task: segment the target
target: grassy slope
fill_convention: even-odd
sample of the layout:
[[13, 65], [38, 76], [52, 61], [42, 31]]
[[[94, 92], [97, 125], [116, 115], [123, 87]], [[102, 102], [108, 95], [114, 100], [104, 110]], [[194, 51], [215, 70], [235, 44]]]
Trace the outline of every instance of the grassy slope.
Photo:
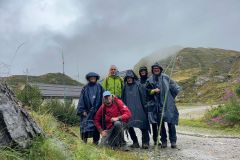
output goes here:
[[[0, 150], [0, 156], [2, 160], [23, 159], [31, 159], [38, 160], [47, 159], [56, 160], [54, 159], [61, 160], [70, 159], [83, 160], [81, 159], [90, 160], [99, 160], [130, 159], [135, 160], [139, 159], [138, 155], [128, 152], [114, 151], [109, 149], [97, 147], [93, 145], [89, 144], [85, 144], [80, 141], [79, 134], [79, 127], [69, 127], [63, 124], [58, 122], [53, 116], [48, 114], [44, 115], [40, 115], [40, 114], [33, 112], [31, 114], [41, 127], [44, 131], [46, 136], [45, 138], [41, 137], [35, 139], [32, 145], [29, 149], [25, 150], [17, 150], [10, 149]], [[142, 159], [148, 159], [143, 157]]]
[[[197, 102], [208, 103], [218, 103], [221, 99], [224, 93], [224, 89], [234, 86], [234, 81], [240, 74], [240, 52], [229, 50], [218, 49], [212, 48], [185, 48], [176, 53], [179, 59], [176, 61], [176, 65], [173, 73], [172, 78], [178, 82], [182, 86], [183, 90], [179, 96], [179, 102], [184, 103], [193, 103]], [[194, 85], [197, 78], [201, 76], [213, 78], [214, 76], [218, 76], [220, 75], [228, 78], [228, 80], [221, 82], [211, 80], [203, 85], [198, 87]], [[142, 65], [146, 65], [150, 70], [150, 66], [154, 63], [147, 60], [149, 58], [143, 58], [140, 62], [135, 65], [134, 69], [138, 74], [138, 68]], [[165, 69], [171, 60], [171, 56], [167, 58], [162, 60], [157, 60]], [[169, 75], [169, 70], [167, 72]]]
[[180, 119], [179, 124], [179, 126], [178, 131], [182, 131], [184, 132], [189, 131], [187, 132], [192, 132], [200, 134], [212, 135], [217, 136], [229, 136], [240, 137], [240, 126], [228, 127], [230, 126], [222, 126], [218, 124], [207, 124], [204, 120], [200, 119]]
[[[28, 76], [29, 82], [36, 83], [41, 83], [54, 84], [58, 84], [63, 85], [65, 83], [67, 85], [83, 85], [83, 84], [75, 80], [74, 80], [70, 77], [61, 73], [50, 73], [39, 76]], [[26, 76], [24, 75], [15, 75], [7, 78], [7, 82], [14, 88], [18, 88], [22, 85], [26, 83]]]

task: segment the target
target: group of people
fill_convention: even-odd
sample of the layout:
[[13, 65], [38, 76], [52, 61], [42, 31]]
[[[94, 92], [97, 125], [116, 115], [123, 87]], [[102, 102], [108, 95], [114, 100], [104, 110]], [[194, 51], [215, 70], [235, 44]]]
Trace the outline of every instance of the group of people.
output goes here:
[[[153, 137], [154, 145], [159, 145], [163, 148], [167, 148], [167, 135], [165, 126], [165, 122], [167, 123], [169, 134], [169, 138], [172, 148], [176, 148], [176, 142], [177, 140], [175, 127], [178, 123], [179, 114], [175, 102], [175, 98], [178, 94], [180, 90], [180, 86], [167, 75], [163, 73], [163, 67], [156, 62], [151, 68], [152, 75], [149, 76], [147, 67], [143, 66], [139, 68], [139, 74], [140, 78], [135, 74], [133, 70], [127, 70], [124, 78], [120, 77], [116, 66], [112, 65], [109, 71], [109, 75], [105, 78], [101, 84], [97, 81], [101, 78], [97, 73], [91, 72], [86, 75], [86, 77], [88, 84], [84, 86], [81, 92], [77, 110], [77, 113], [80, 117], [80, 131], [82, 140], [87, 143], [88, 138], [93, 138], [93, 143], [97, 145], [99, 142], [101, 134], [101, 144], [114, 148], [125, 147], [126, 143], [124, 136], [124, 130], [134, 143], [129, 147], [136, 148], [140, 148], [137, 135], [136, 136], [135, 128], [141, 129], [142, 149], [149, 149], [150, 134], [152, 131]], [[160, 139], [161, 143], [159, 142], [158, 137], [162, 137]]]

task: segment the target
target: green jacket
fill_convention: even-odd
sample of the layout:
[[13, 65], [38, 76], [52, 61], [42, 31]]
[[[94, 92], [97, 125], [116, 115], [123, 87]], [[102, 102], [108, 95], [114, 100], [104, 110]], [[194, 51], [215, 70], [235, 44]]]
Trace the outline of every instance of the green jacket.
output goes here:
[[104, 90], [108, 90], [109, 91], [114, 95], [118, 97], [121, 97], [122, 93], [123, 85], [123, 79], [121, 77], [117, 76], [110, 76], [106, 77], [102, 83], [102, 88], [103, 86]]

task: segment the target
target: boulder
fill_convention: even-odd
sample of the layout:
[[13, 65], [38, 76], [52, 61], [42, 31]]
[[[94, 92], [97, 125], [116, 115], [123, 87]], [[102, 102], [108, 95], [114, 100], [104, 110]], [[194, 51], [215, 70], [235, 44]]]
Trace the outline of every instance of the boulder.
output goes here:
[[17, 100], [14, 94], [5, 82], [0, 82], [0, 147], [7, 147], [16, 146], [22, 148], [26, 148], [31, 144], [31, 140], [35, 137], [40, 135], [43, 133], [41, 129], [37, 124], [30, 116], [27, 111], [23, 108], [22, 104]]
[[201, 86], [207, 82], [211, 80], [211, 78], [203, 76], [198, 77], [195, 81], [195, 86]]
[[226, 77], [222, 75], [217, 75], [219, 76], [215, 76], [213, 77], [215, 82], [224, 82], [228, 79]]

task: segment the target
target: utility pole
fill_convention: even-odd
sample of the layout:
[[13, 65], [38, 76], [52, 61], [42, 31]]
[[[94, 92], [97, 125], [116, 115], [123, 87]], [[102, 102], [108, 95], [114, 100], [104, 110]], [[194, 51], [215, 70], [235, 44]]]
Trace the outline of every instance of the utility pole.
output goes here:
[[80, 82], [80, 78], [79, 69], [79, 63], [78, 65], [78, 69], [77, 67], [78, 73], [77, 77], [78, 75], [78, 82]]
[[65, 70], [64, 65], [65, 65], [64, 61], [64, 57], [63, 50], [62, 48], [62, 58], [63, 70], [63, 75], [65, 75]]
[[24, 70], [24, 72], [26, 75], [26, 79], [25, 90], [26, 88], [25, 97], [25, 101], [28, 101], [29, 87], [30, 87], [28, 83], [29, 82], [28, 77], [28, 75], [29, 71], [27, 67], [25, 72]]
[[[62, 50], [62, 54], [61, 52], [62, 56], [62, 61], [63, 69], [62, 67], [63, 71], [63, 76], [65, 76], [65, 65], [64, 58], [63, 47]], [[64, 91], [64, 108], [65, 106], [65, 101], [66, 97], [65, 92], [66, 92], [65, 79], [63, 79]]]

